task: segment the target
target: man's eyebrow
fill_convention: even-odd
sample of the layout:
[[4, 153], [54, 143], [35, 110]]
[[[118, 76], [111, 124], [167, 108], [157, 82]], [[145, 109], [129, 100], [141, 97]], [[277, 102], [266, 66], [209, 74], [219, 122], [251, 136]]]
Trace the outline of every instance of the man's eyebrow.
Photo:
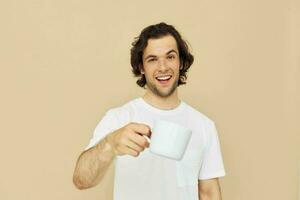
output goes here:
[[147, 60], [149, 58], [153, 58], [154, 57], [155, 58], [157, 56], [153, 55], [149, 55], [143, 60]]
[[[151, 54], [147, 56], [144, 60], [147, 60], [149, 58], [155, 58], [158, 56], [152, 55]], [[173, 49], [169, 51], [165, 54], [168, 55], [173, 52], [177, 54], [179, 53], [175, 50]]]
[[171, 50], [166, 53], [167, 55], [173, 52], [177, 54], [178, 54], [177, 51], [176, 51], [173, 49]]

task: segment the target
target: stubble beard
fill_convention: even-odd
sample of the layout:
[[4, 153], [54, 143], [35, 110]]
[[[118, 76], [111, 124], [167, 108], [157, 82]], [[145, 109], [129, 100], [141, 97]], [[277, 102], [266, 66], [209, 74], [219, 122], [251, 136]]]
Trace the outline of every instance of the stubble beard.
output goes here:
[[168, 91], [164, 92], [161, 90], [154, 84], [150, 82], [147, 82], [147, 86], [151, 91], [154, 95], [164, 98], [171, 96], [174, 92], [178, 86], [179, 76], [177, 76], [176, 80], [174, 82], [171, 87]]

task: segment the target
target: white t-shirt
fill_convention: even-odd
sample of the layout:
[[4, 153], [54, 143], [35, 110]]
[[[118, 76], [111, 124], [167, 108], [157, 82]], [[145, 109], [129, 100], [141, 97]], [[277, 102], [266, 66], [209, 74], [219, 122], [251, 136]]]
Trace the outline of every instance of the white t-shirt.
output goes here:
[[155, 119], [160, 119], [170, 121], [180, 124], [192, 130], [192, 136], [182, 160], [178, 161], [158, 156], [150, 152], [149, 149], [145, 149], [138, 157], [134, 157], [127, 155], [117, 156], [116, 161], [114, 188], [114, 200], [198, 200], [198, 179], [201, 180], [225, 176], [225, 172], [220, 147], [217, 130], [213, 121], [181, 100], [181, 105], [171, 110], [161, 110], [150, 105], [141, 98], [137, 98], [120, 107], [114, 108], [109, 110], [98, 124], [91, 139], [89, 145], [85, 148], [88, 149], [97, 144], [107, 134], [126, 125], [131, 122], [143, 123], [148, 125], [152, 128]]

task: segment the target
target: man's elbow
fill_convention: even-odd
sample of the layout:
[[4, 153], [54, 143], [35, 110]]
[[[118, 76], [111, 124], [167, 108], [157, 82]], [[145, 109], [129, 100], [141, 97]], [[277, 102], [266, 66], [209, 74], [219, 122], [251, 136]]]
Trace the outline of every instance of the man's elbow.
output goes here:
[[77, 189], [82, 190], [88, 189], [92, 187], [94, 187], [90, 184], [88, 184], [79, 177], [75, 175], [73, 177], [73, 183]]

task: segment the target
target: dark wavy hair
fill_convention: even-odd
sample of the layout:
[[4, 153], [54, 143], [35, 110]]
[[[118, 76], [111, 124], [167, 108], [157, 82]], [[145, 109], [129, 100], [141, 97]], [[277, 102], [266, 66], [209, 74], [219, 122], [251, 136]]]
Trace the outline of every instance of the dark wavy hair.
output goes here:
[[140, 77], [136, 82], [139, 86], [145, 88], [146, 82], [145, 75], [141, 73], [141, 69], [143, 66], [143, 58], [142, 60], [144, 50], [147, 46], [149, 39], [156, 39], [160, 38], [164, 36], [170, 35], [174, 37], [176, 41], [179, 53], [180, 63], [180, 69], [178, 85], [186, 84], [187, 74], [186, 74], [188, 70], [193, 63], [194, 57], [189, 51], [188, 45], [182, 38], [178, 31], [171, 25], [161, 22], [161, 23], [149, 26], [143, 29], [139, 36], [135, 37], [135, 41], [132, 43], [131, 54], [131, 61], [132, 71], [135, 77]]

